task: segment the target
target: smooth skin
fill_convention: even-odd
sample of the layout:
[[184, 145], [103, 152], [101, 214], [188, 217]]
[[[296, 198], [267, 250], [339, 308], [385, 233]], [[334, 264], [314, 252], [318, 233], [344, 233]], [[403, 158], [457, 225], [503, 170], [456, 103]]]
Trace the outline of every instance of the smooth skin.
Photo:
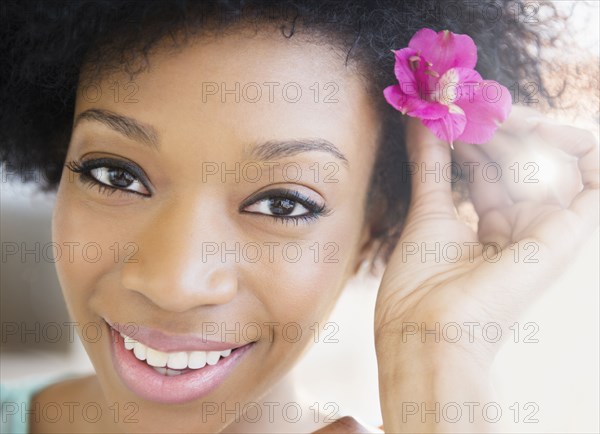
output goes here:
[[[66, 161], [110, 156], [134, 162], [148, 175], [152, 197], [117, 192], [107, 195], [98, 191], [98, 187], [82, 184], [77, 176], [65, 168], [57, 196], [53, 222], [54, 242], [98, 243], [105, 254], [98, 262], [58, 261], [57, 270], [71, 316], [82, 328], [89, 322], [105, 327], [103, 318], [122, 324], [132, 322], [173, 334], [194, 333], [202, 337], [205, 323], [215, 324], [223, 334], [207, 338], [243, 345], [255, 339], [254, 327], [242, 332], [249, 323], [262, 327], [260, 338], [229, 378], [207, 398], [173, 406], [142, 400], [125, 386], [115, 371], [110, 354], [111, 339], [106, 332], [98, 342], [82, 339], [98, 377], [72, 385], [75, 395], [86, 389], [96, 402], [105, 396], [104, 404], [136, 402], [138, 406], [137, 422], [114, 427], [97, 423], [104, 429], [141, 432], [218, 432], [226, 428], [231, 432], [297, 431], [311, 432], [328, 423], [321, 416], [315, 423], [313, 411], [295, 393], [285, 375], [314, 340], [314, 325], [323, 326], [346, 282], [360, 264], [361, 251], [368, 241], [363, 209], [374, 160], [378, 124], [356, 74], [343, 66], [343, 57], [328, 45], [320, 46], [296, 40], [285, 40], [275, 28], [272, 35], [247, 33], [202, 40], [175, 53], [161, 49], [150, 57], [150, 69], [135, 78], [137, 103], [125, 103], [110, 89], [116, 80], [124, 88], [129, 79], [125, 74], [109, 76], [96, 83], [103, 91], [101, 100], [83, 97], [86, 84], [81, 85], [75, 109], [75, 124]], [[250, 204], [240, 213], [240, 206], [258, 193], [276, 189], [294, 190], [329, 209], [328, 214], [310, 222], [280, 221], [265, 213], [264, 204]], [[88, 110], [104, 110], [152, 127], [160, 148], [149, 146], [122, 134], [96, 119], [79, 119]], [[320, 149], [302, 153], [288, 146], [286, 155], [270, 156], [263, 162], [250, 150], [263, 142], [320, 139], [335, 145], [348, 162]], [[247, 102], [242, 95], [209, 95], [207, 83], [225, 83], [226, 89], [235, 89], [236, 81], [241, 89], [248, 83], [278, 83], [271, 100], [266, 85], [258, 102]], [[263, 405], [264, 417], [253, 423], [234, 421], [236, 405], [262, 401], [280, 403], [275, 421], [269, 421], [267, 405]], [[282, 407], [290, 401], [303, 405], [303, 419], [293, 423], [283, 420]], [[326, 83], [337, 84], [336, 103], [323, 102]], [[257, 181], [255, 171], [240, 168], [251, 163], [267, 170]], [[203, 409], [214, 402], [226, 409], [209, 416]], [[263, 259], [254, 262], [256, 249], [245, 245], [259, 245]], [[113, 243], [120, 247], [120, 261], [114, 261]], [[136, 251], [132, 261], [124, 261], [134, 244]], [[321, 92], [316, 102], [312, 84], [317, 83]], [[303, 96], [298, 102], [293, 87], [300, 86]], [[221, 255], [235, 250], [239, 243], [239, 257]], [[217, 244], [220, 254], [206, 254]], [[292, 83], [287, 95], [281, 93], [287, 83]], [[95, 96], [93, 85], [87, 87], [90, 96]], [[301, 339], [296, 341], [298, 325], [301, 329]], [[256, 97], [249, 89], [247, 99]], [[147, 193], [139, 184], [135, 189]]]
[[[557, 124], [530, 109], [514, 106], [510, 117], [489, 143], [482, 146], [459, 143], [456, 147], [456, 161], [464, 168], [467, 162], [477, 162], [481, 166], [495, 162], [505, 175], [500, 182], [493, 182], [496, 176], [477, 171], [469, 187], [470, 196], [480, 221], [476, 232], [458, 219], [452, 200], [450, 184], [441, 177], [438, 183], [431, 177], [413, 176], [413, 197], [407, 221], [397, 248], [385, 272], [378, 294], [375, 319], [375, 334], [384, 427], [390, 432], [484, 432], [501, 430], [507, 426], [486, 421], [482, 415], [481, 406], [495, 400], [488, 376], [493, 360], [504, 340], [483, 339], [482, 325], [499, 323], [505, 339], [511, 325], [551, 284], [598, 226], [599, 155], [597, 138], [585, 130]], [[450, 163], [450, 149], [412, 118], [407, 133], [410, 160], [419, 167], [434, 167], [439, 161], [441, 168]], [[456, 424], [443, 419], [438, 423], [431, 417], [402, 417], [400, 409], [405, 402], [425, 403], [428, 410], [439, 404], [474, 402], [480, 406], [473, 422], [465, 415]], [[437, 260], [422, 262], [419, 255], [409, 256], [401, 248], [411, 243], [428, 246], [457, 244], [463, 247], [463, 256], [457, 261], [451, 252]], [[559, 168], [560, 178], [548, 183], [535, 176], [526, 181], [523, 173], [516, 178], [509, 168], [517, 162], [520, 168], [539, 159], [554, 164]], [[458, 343], [422, 338], [421, 331], [434, 329], [437, 322], [442, 327], [449, 324], [461, 324], [463, 337]], [[494, 246], [491, 253], [482, 247], [489, 244]], [[543, 162], [537, 166], [543, 174]], [[418, 323], [417, 333], [411, 327]], [[474, 246], [471, 255], [467, 246]]]
[[[107, 91], [114, 81], [129, 82], [126, 76], [117, 72], [97, 82], [105, 92], [100, 100], [92, 102], [78, 93], [74, 118], [90, 109], [111, 111], [155, 129], [161, 149], [152, 149], [94, 119], [76, 122], [66, 161], [106, 155], [126, 159], [143, 168], [151, 185], [151, 197], [101, 193], [65, 169], [57, 196], [53, 225], [54, 242], [100, 243], [104, 253], [99, 261], [58, 261], [57, 270], [69, 310], [80, 329], [89, 322], [104, 327], [103, 317], [118, 322], [135, 322], [173, 333], [200, 333], [202, 321], [227, 322], [228, 329], [251, 322], [299, 323], [305, 333], [298, 342], [291, 343], [278, 332], [269, 340], [267, 331], [228, 379], [207, 398], [184, 404], [168, 405], [142, 400], [121, 383], [110, 359], [110, 338], [106, 333], [98, 342], [82, 341], [98, 375], [51, 386], [35, 398], [41, 403], [52, 401], [100, 402], [107, 416], [94, 425], [84, 421], [32, 424], [33, 432], [219, 432], [311, 432], [327, 424], [321, 417], [317, 424], [308, 408], [302, 421], [292, 424], [281, 418], [249, 424], [222, 413], [207, 419], [199, 410], [207, 400], [234, 408], [236, 402], [301, 402], [286, 374], [312, 342], [311, 325], [324, 323], [349, 278], [355, 273], [369, 246], [364, 204], [374, 161], [379, 124], [356, 72], [344, 66], [344, 56], [331, 48], [295, 37], [286, 41], [276, 30], [255, 35], [237, 34], [202, 40], [173, 54], [161, 49], [150, 57], [151, 68], [136, 77], [138, 104], [126, 104]], [[456, 218], [449, 182], [413, 177], [413, 199], [403, 235], [383, 276], [376, 307], [375, 330], [383, 421], [388, 432], [434, 432], [459, 429], [456, 425], [403, 423], [399, 415], [402, 401], [490, 400], [487, 371], [499, 347], [479, 342], [463, 346], [402, 342], [403, 323], [469, 321], [511, 323], [528, 303], [540, 294], [598, 223], [598, 152], [595, 138], [582, 130], [524, 119], [536, 112], [517, 108], [490, 144], [479, 147], [456, 143], [456, 160], [513, 164], [515, 151], [537, 148], [572, 156], [569, 170], [564, 170], [565, 189], [556, 195], [543, 186], [528, 189], [519, 184], [490, 183], [479, 177], [469, 185], [480, 223], [476, 233]], [[285, 183], [281, 171], [274, 171], [275, 181], [223, 182], [216, 177], [204, 181], [199, 170], [205, 162], [226, 162], [228, 167], [249, 160], [248, 147], [262, 141], [317, 138], [328, 140], [347, 158], [347, 165], [330, 153], [319, 151], [296, 153], [277, 160], [281, 163], [296, 162], [303, 168], [303, 179]], [[482, 261], [479, 247], [474, 259], [448, 263], [403, 259], [402, 248], [411, 242], [496, 242], [504, 248], [528, 240], [539, 243], [538, 265], [515, 263], [511, 256], [494, 263]], [[202, 81], [229, 83], [297, 82], [307, 94], [312, 84], [338, 83], [337, 104], [315, 103], [313, 95], [295, 104], [284, 100], [239, 103], [214, 97], [203, 102]], [[328, 206], [329, 214], [309, 223], [287, 224], [275, 220], [256, 205], [241, 213], [238, 206], [250, 196], [275, 186], [297, 190]], [[249, 261], [204, 260], [198, 246], [207, 241], [232, 243], [297, 242], [304, 246], [302, 260]], [[407, 142], [412, 163], [450, 163], [450, 147], [434, 138], [417, 120], [408, 119]], [[114, 423], [109, 404], [133, 402], [139, 406], [135, 424]], [[316, 242], [338, 245], [337, 262], [315, 261], [309, 246]], [[316, 162], [321, 167], [336, 162], [338, 183], [316, 179], [309, 167]], [[127, 243], [135, 243], [137, 262], [115, 261], [110, 246], [117, 242], [124, 258]], [[491, 427], [472, 423], [460, 429], [482, 431]]]

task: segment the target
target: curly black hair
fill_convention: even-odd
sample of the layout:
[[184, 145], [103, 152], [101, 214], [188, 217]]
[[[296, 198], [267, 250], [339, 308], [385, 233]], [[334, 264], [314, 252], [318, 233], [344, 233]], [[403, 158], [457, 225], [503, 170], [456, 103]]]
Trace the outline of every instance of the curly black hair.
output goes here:
[[323, 39], [346, 53], [346, 63], [356, 62], [382, 121], [378, 152], [366, 206], [376, 258], [387, 260], [397, 241], [410, 198], [410, 184], [397, 170], [406, 159], [402, 116], [384, 101], [381, 90], [396, 81], [393, 72], [394, 57], [390, 50], [405, 47], [413, 33], [424, 27], [471, 35], [478, 48], [478, 70], [484, 78], [496, 80], [511, 89], [524, 89], [528, 83], [536, 83], [537, 96], [551, 103], [553, 99], [545, 87], [541, 51], [555, 45], [564, 19], [550, 2], [450, 0], [242, 0], [232, 1], [152, 0], [10, 1], [2, 4], [1, 52], [2, 56], [0, 138], [2, 163], [16, 174], [43, 173], [45, 191], [51, 191], [58, 186], [70, 137], [77, 86], [84, 65], [98, 75], [112, 68], [124, 69], [134, 76], [147, 66], [148, 53], [157, 42], [167, 37], [179, 43], [202, 32], [235, 31], [237, 24], [260, 24], [270, 22], [280, 26], [282, 37], [289, 38], [300, 32], [307, 32]]

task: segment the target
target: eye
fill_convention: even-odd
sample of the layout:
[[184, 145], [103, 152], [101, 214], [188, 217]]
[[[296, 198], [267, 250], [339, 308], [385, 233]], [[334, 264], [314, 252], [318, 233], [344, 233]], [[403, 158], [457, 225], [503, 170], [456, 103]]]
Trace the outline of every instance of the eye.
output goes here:
[[240, 208], [240, 212], [266, 215], [282, 221], [293, 222], [313, 220], [328, 214], [325, 205], [317, 203], [316, 201], [295, 190], [278, 189], [263, 192], [245, 201]]
[[99, 182], [110, 187], [114, 187], [120, 189], [134, 191], [142, 194], [146, 193], [146, 189], [137, 178], [136, 180], [135, 176], [123, 169], [111, 167], [101, 167], [89, 170], [89, 175]]
[[150, 192], [141, 178], [145, 178], [143, 171], [136, 165], [130, 162], [113, 159], [103, 158], [81, 162], [77, 161], [68, 162], [67, 167], [72, 171], [79, 174], [82, 182], [98, 186], [101, 193], [111, 194], [118, 190], [124, 193], [138, 194], [144, 196], [150, 196]]
[[246, 211], [269, 215], [285, 216], [290, 217], [295, 217], [307, 214], [311, 212], [303, 205], [293, 200], [282, 197], [275, 197], [273, 198], [263, 199], [247, 208]]

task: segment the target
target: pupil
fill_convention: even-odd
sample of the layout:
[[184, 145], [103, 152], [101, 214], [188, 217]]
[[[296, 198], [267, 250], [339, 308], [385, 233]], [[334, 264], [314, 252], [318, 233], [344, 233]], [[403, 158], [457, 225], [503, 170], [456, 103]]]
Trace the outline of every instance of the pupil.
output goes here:
[[295, 202], [289, 199], [283, 198], [277, 198], [275, 199], [271, 199], [269, 205], [270, 210], [273, 214], [280, 215], [286, 215], [290, 214], [293, 210], [295, 206]]
[[115, 186], [120, 187], [127, 187], [131, 185], [134, 181], [133, 176], [129, 173], [121, 169], [111, 169], [108, 174], [110, 183]]

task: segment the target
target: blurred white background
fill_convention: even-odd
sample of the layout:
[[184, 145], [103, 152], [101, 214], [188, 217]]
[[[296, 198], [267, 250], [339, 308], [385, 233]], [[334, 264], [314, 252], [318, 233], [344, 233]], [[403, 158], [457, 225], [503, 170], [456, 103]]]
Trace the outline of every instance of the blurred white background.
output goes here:
[[[564, 274], [538, 303], [519, 320], [522, 327], [529, 322], [537, 323], [539, 330], [536, 335], [538, 343], [510, 342], [503, 347], [495, 365], [493, 381], [504, 409], [518, 401], [522, 410], [528, 402], [536, 403], [539, 409], [535, 416], [540, 422], [519, 425], [518, 432], [599, 432], [599, 294], [599, 235], [596, 231]], [[339, 325], [338, 343], [317, 343], [307, 354], [295, 370], [300, 382], [320, 403], [337, 402], [343, 411], [358, 417], [373, 425], [381, 425], [378, 396], [377, 371], [372, 332], [373, 310], [377, 288], [376, 280], [356, 280], [349, 285], [330, 319]], [[43, 323], [54, 322], [69, 321], [52, 264], [44, 260], [34, 263], [3, 259], [0, 282], [2, 323], [26, 321]], [[0, 186], [1, 230], [2, 242], [50, 243], [50, 223], [53, 196], [34, 192], [35, 185], [24, 186], [2, 182]], [[39, 345], [17, 346], [5, 341], [3, 333], [0, 362], [0, 381], [47, 373], [70, 372], [92, 372], [92, 368], [79, 341], [69, 345]], [[598, 56], [598, 3], [593, 2], [586, 7], [577, 8], [570, 27], [581, 32], [580, 42], [591, 56]], [[573, 2], [556, 2], [560, 8], [569, 8]], [[521, 419], [530, 412], [521, 410]], [[572, 124], [574, 119], [564, 119]]]

